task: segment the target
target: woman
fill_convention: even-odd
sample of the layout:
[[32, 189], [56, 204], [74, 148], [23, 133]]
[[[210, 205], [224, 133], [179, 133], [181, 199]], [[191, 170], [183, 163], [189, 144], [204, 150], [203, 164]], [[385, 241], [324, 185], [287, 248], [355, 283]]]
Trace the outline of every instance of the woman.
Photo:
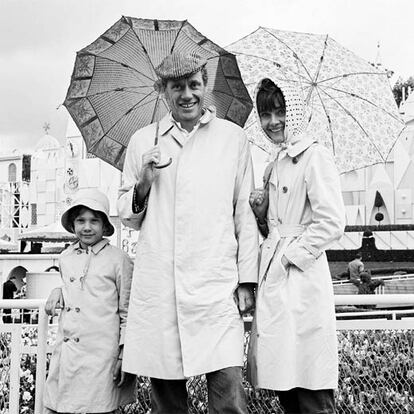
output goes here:
[[277, 390], [280, 402], [287, 413], [334, 413], [334, 390], [337, 386], [338, 366], [334, 302], [332, 282], [325, 251], [331, 243], [341, 237], [344, 227], [344, 209], [340, 189], [339, 177], [329, 151], [317, 142], [316, 138], [305, 133], [309, 117], [302, 100], [293, 85], [279, 80], [277, 85], [267, 78], [259, 83], [256, 99], [257, 110], [262, 131], [279, 149], [276, 159], [266, 168], [264, 189], [252, 191], [250, 202], [260, 229], [265, 239], [262, 246], [256, 309], [249, 351], [248, 366], [251, 383], [256, 387]]

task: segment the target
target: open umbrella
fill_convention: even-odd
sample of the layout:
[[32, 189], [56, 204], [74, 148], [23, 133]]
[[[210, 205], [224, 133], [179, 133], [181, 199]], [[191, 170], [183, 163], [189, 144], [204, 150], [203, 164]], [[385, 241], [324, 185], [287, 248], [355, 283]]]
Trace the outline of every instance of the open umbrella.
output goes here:
[[[267, 76], [276, 81], [280, 79], [297, 85], [308, 108], [310, 115], [309, 132], [314, 134], [323, 144], [332, 150], [340, 173], [385, 161], [404, 127], [388, 81], [387, 73], [373, 66], [326, 35], [291, 32], [261, 27], [256, 31], [232, 44], [227, 49], [236, 54], [243, 79], [252, 97], [258, 81]], [[274, 150], [257, 125], [256, 117], [252, 113], [245, 127], [250, 140], [270, 153]]]
[[73, 241], [77, 239], [75, 235], [66, 231], [59, 221], [49, 225], [32, 230], [28, 230], [24, 232], [18, 236], [19, 240], [31, 241], [38, 242], [60, 242]]
[[88, 151], [118, 168], [122, 169], [127, 145], [131, 136], [136, 130], [160, 119], [168, 112], [166, 99], [159, 92], [157, 77], [154, 70], [168, 54], [175, 50], [183, 52], [196, 52], [207, 59], [208, 87], [205, 103], [216, 107], [218, 117], [224, 118], [243, 126], [252, 108], [252, 102], [242, 80], [235, 56], [210, 41], [186, 21], [152, 20], [123, 17], [91, 44], [78, 52], [70, 84], [64, 104], [78, 127], [85, 141]]

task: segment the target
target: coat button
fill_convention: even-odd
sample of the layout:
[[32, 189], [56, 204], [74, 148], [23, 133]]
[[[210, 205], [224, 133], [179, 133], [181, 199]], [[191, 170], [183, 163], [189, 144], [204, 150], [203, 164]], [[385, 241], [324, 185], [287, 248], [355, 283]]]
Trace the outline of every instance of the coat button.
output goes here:
[[67, 312], [68, 312], [72, 309], [69, 307], [66, 308]]
[[75, 310], [78, 314], [80, 312], [80, 308], [78, 307], [76, 307]]
[[74, 282], [75, 280], [75, 278], [74, 277], [70, 277], [69, 281], [70, 279], [70, 282]]
[[288, 189], [286, 186], [282, 186], [284, 187], [282, 189], [283, 193], [287, 193]]
[[68, 342], [69, 340], [69, 338], [68, 337], [64, 337], [63, 340], [64, 342]]
[[299, 163], [298, 162], [298, 161], [297, 157], [293, 157], [292, 159], [292, 163], [295, 164]]
[[78, 343], [79, 342], [79, 338], [77, 337], [76, 337], [72, 340], [74, 340], [74, 342]]

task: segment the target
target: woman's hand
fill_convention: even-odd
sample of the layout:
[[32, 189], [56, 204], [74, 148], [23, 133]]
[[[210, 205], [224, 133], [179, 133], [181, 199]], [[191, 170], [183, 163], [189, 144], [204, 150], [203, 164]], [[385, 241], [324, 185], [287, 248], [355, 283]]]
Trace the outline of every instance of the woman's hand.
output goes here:
[[252, 191], [250, 195], [249, 202], [252, 209], [257, 219], [262, 222], [266, 221], [267, 212], [269, 204], [269, 198], [268, 189], [259, 188]]
[[57, 315], [56, 309], [63, 309], [64, 305], [64, 300], [62, 290], [61, 288], [56, 288], [51, 291], [51, 292], [46, 302], [45, 309], [46, 314], [47, 314], [53, 317]]

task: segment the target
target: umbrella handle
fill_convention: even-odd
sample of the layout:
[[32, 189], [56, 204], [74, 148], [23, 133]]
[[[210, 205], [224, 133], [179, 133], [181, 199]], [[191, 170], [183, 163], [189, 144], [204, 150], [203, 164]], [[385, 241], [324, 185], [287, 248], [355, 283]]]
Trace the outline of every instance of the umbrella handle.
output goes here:
[[158, 164], [154, 165], [154, 168], [159, 169], [165, 168], [165, 167], [169, 166], [172, 162], [172, 158], [170, 157], [168, 161], [166, 163], [162, 164]]
[[[154, 168], [159, 169], [165, 168], [165, 167], [169, 166], [172, 162], [172, 158], [170, 157], [168, 161], [166, 163], [162, 164], [158, 164], [154, 165]], [[157, 121], [156, 126], [156, 132], [154, 145], [158, 145], [159, 129], [159, 121]]]

